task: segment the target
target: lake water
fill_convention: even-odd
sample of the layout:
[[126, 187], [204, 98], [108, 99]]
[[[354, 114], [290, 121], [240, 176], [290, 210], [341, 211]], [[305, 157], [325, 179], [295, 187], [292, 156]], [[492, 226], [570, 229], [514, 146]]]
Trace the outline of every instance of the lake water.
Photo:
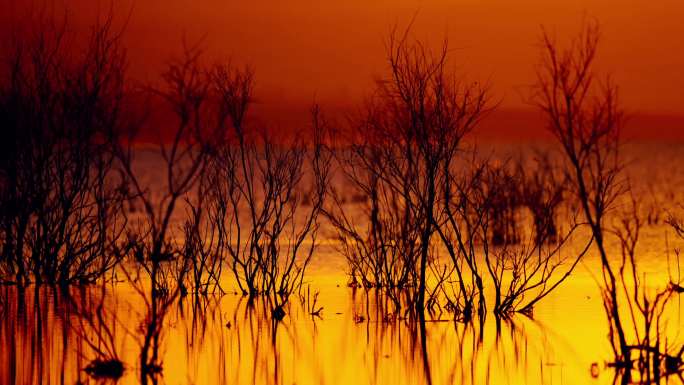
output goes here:
[[[519, 314], [502, 321], [489, 314], [484, 322], [458, 323], [450, 312], [435, 313], [424, 323], [388, 318], [387, 300], [375, 292], [348, 288], [345, 262], [329, 241], [318, 250], [307, 273], [303, 292], [292, 296], [286, 308], [287, 316], [275, 324], [263, 299], [249, 303], [246, 298], [231, 292], [236, 289], [225, 273], [227, 294], [197, 298], [189, 296], [166, 303], [151, 304], [149, 293], [140, 293], [124, 282], [60, 291], [49, 287], [29, 288], [20, 292], [15, 286], [0, 287], [0, 384], [84, 384], [107, 383], [129, 384], [152, 383], [175, 385], [192, 384], [613, 384], [616, 371], [607, 365], [613, 357], [607, 333], [608, 325], [596, 279], [601, 270], [595, 253], [588, 254], [569, 279], [534, 308], [533, 318]], [[643, 144], [629, 149], [634, 162], [629, 172], [643, 202], [663, 210], [675, 211], [682, 200], [684, 147], [677, 144]], [[680, 246], [660, 219], [644, 231], [639, 250], [639, 265], [647, 285], [662, 287], [678, 272], [673, 250]], [[684, 344], [682, 299], [675, 297], [660, 328], [673, 350]], [[102, 354], [123, 361], [124, 373], [118, 381], [94, 378], [85, 368]], [[319, 317], [311, 316], [306, 308], [307, 291], [318, 292], [317, 305], [324, 307]], [[160, 367], [142, 370], [141, 353], [157, 354]], [[611, 256], [620, 258], [616, 244], [610, 243]], [[662, 383], [681, 384], [681, 377], [674, 376]]]

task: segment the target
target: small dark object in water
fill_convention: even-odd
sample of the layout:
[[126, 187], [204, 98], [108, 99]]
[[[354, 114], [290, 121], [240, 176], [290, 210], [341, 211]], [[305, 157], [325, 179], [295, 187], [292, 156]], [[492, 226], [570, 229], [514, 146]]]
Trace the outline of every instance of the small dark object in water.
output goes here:
[[684, 363], [680, 357], [671, 356], [666, 354], [665, 359], [665, 368], [668, 374], [669, 373], [678, 373], [684, 364]]
[[365, 321], [365, 317], [362, 315], [357, 315], [359, 314], [355, 315], [354, 316], [354, 322], [358, 324], [359, 323], [361, 323]]
[[117, 379], [122, 376], [124, 371], [124, 367], [122, 362], [116, 359], [111, 359], [105, 360], [95, 359], [83, 370], [87, 373], [92, 377], [96, 379], [108, 378], [113, 379]]
[[231, 323], [232, 322], [228, 321], [225, 326], [226, 326], [226, 328], [230, 329], [231, 327]]
[[272, 316], [273, 314], [274, 319], [280, 321], [284, 318], [286, 314], [282, 307], [281, 306], [277, 306], [273, 311]]
[[673, 282], [670, 283], [670, 284], [673, 291], [677, 293], [684, 293], [684, 287], [680, 286], [680, 285]]
[[598, 377], [600, 373], [599, 364], [595, 362], [591, 364], [590, 372], [593, 379], [594, 378], [598, 378]]

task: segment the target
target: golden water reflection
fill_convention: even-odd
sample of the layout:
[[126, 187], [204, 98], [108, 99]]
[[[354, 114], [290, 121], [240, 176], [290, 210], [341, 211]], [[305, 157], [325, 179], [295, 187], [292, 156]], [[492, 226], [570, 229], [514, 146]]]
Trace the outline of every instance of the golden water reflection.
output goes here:
[[[616, 381], [614, 372], [604, 364], [610, 357], [604, 316], [600, 314], [600, 304], [589, 281], [576, 280], [535, 313], [537, 320], [520, 315], [504, 321], [489, 315], [483, 322], [455, 323], [449, 313], [435, 314], [423, 323], [399, 319], [385, 312], [387, 300], [375, 292], [355, 291], [334, 282], [322, 287], [320, 303], [324, 308], [320, 317], [311, 316], [300, 298], [292, 299], [287, 307], [288, 316], [281, 322], [273, 323], [267, 303], [263, 300], [250, 301], [238, 295], [152, 299], [124, 286], [76, 288], [65, 291], [44, 287], [21, 291], [14, 287], [2, 287], [0, 342], [0, 384], [86, 384], [107, 383], [130, 384], [514, 384], [607, 384]], [[91, 369], [94, 360], [120, 360], [125, 367], [119, 379], [103, 377]], [[569, 297], [575, 298], [574, 311], [564, 311]]]

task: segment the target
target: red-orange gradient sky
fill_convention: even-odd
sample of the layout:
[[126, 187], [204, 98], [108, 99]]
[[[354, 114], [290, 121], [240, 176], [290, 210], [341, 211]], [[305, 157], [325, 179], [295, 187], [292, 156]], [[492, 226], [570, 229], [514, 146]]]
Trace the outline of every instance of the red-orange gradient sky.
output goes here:
[[[352, 103], [368, 92], [374, 78], [385, 71], [383, 42], [392, 24], [406, 25], [415, 14], [414, 32], [419, 39], [439, 43], [446, 35], [453, 50], [451, 62], [471, 79], [490, 82], [493, 98], [501, 101], [500, 110], [527, 108], [524, 95], [527, 87], [534, 79], [534, 66], [540, 56], [537, 44], [541, 25], [555, 32], [559, 38], [566, 38], [578, 30], [585, 15], [597, 19], [602, 27], [602, 38], [597, 65], [597, 71], [610, 71], [620, 87], [622, 103], [630, 114], [657, 116], [669, 130], [682, 131], [681, 119], [675, 118], [684, 114], [684, 2], [680, 0], [422, 0], [194, 0], [116, 0], [114, 6], [121, 22], [132, 7], [132, 15], [125, 37], [133, 76], [143, 80], [153, 80], [170, 55], [179, 52], [183, 38], [192, 43], [202, 39], [210, 60], [232, 58], [236, 61], [253, 65], [257, 72], [258, 94], [265, 104], [285, 99], [289, 103], [308, 103], [315, 98], [323, 103], [340, 104]], [[77, 26], [92, 22], [97, 14], [106, 12], [110, 2], [89, 0], [52, 1], [55, 9], [66, 6], [70, 11], [70, 18]], [[0, 0], [2, 22], [20, 20], [29, 8], [39, 7], [45, 0], [24, 1]]]

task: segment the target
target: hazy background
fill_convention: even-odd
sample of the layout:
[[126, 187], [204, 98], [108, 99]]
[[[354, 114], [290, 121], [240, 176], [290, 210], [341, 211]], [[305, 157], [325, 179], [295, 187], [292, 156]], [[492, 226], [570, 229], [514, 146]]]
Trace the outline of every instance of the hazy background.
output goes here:
[[[500, 102], [499, 110], [483, 126], [490, 136], [534, 137], [543, 125], [525, 102], [526, 90], [534, 80], [534, 69], [539, 57], [538, 42], [542, 24], [563, 40], [578, 31], [584, 17], [599, 19], [603, 33], [596, 69], [610, 72], [620, 87], [622, 103], [631, 116], [630, 131], [635, 138], [684, 138], [684, 101], [684, 3], [680, 0], [596, 0], [592, 1], [550, 0], [380, 0], [372, 1], [350, 0], [255, 0], [247, 1], [225, 0], [120, 0], [113, 3], [120, 25], [130, 16], [124, 40], [129, 52], [131, 75], [142, 81], [154, 81], [170, 56], [179, 53], [184, 40], [192, 44], [200, 42], [209, 61], [233, 58], [234, 62], [251, 64], [256, 70], [259, 101], [265, 114], [276, 116], [282, 125], [292, 124], [300, 113], [315, 99], [332, 109], [343, 109], [356, 103], [369, 92], [373, 79], [385, 73], [384, 42], [392, 25], [406, 26], [415, 16], [414, 31], [418, 38], [437, 44], [448, 37], [452, 51], [452, 64], [470, 79], [490, 83], [493, 99]], [[76, 33], [108, 11], [111, 2], [98, 0], [24, 1], [0, 0], [3, 35], [35, 10], [62, 15], [65, 9]]]

